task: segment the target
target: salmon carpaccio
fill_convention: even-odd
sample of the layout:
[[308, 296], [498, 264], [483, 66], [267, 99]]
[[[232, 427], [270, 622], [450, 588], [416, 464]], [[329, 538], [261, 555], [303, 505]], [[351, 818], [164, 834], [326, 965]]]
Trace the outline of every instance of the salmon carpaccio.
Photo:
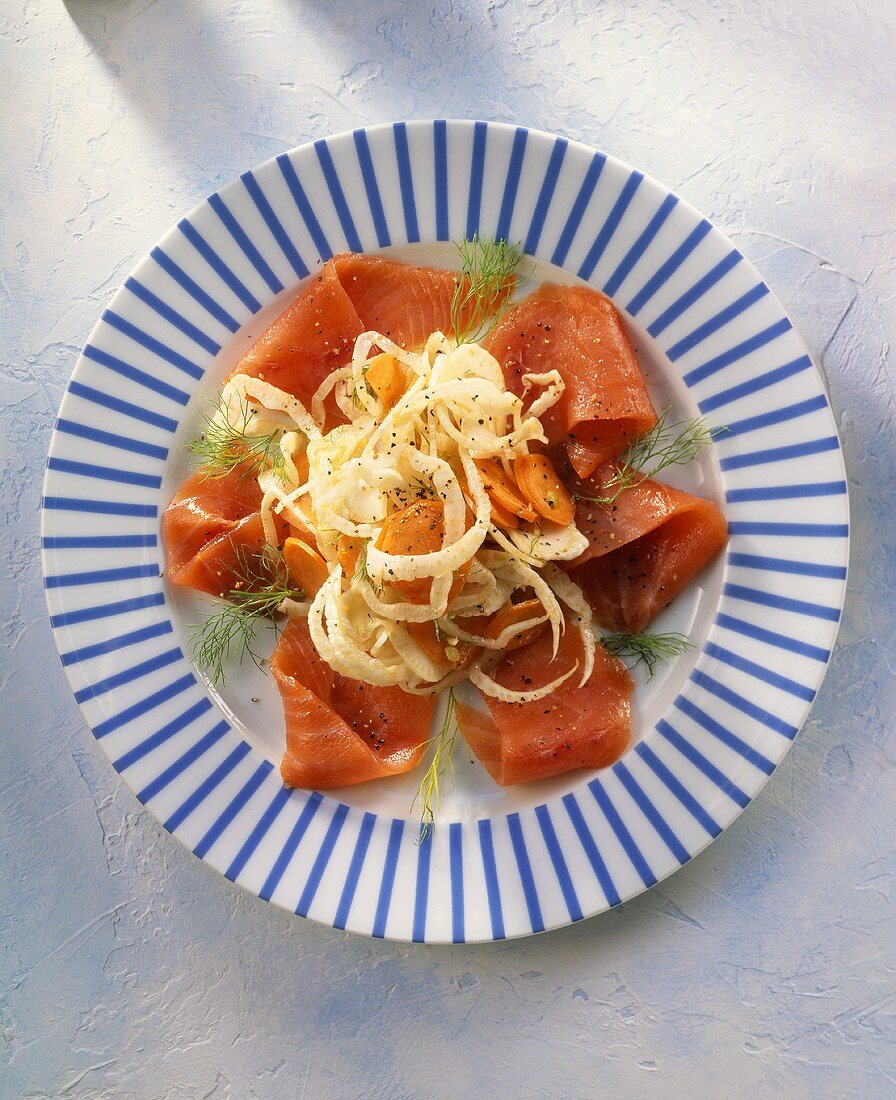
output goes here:
[[[579, 498], [575, 524], [589, 540], [589, 548], [571, 564], [570, 576], [582, 587], [602, 628], [638, 634], [684, 589], [698, 571], [714, 557], [727, 541], [727, 523], [721, 511], [711, 502], [649, 478], [624, 490], [613, 504], [595, 503]], [[599, 468], [591, 478], [577, 484], [576, 491], [593, 496], [608, 496], [618, 468], [611, 462]]]
[[523, 392], [523, 374], [558, 370], [566, 386], [560, 401], [540, 417], [550, 446], [565, 446], [571, 466], [581, 476], [588, 476], [602, 463], [618, 456], [628, 443], [654, 426], [657, 419], [636, 359], [618, 311], [605, 296], [587, 287], [545, 284], [511, 307], [482, 343], [501, 364], [508, 389], [521, 396]]
[[238, 466], [222, 477], [213, 477], [201, 470], [187, 478], [167, 508], [163, 518], [163, 537], [167, 553], [167, 572], [172, 583], [218, 596], [226, 594], [242, 577], [246, 570], [239, 563], [258, 556], [266, 545], [260, 512], [261, 491], [252, 472]]
[[[407, 351], [422, 347], [434, 331], [450, 332], [451, 305], [457, 273], [369, 255], [340, 254], [327, 261], [287, 308], [256, 341], [235, 366], [231, 374], [245, 374], [262, 379], [307, 403], [328, 374], [351, 360], [355, 338], [363, 332], [373, 330], [381, 333]], [[508, 281], [508, 293], [514, 283]]]
[[[486, 697], [487, 713], [458, 701], [456, 707], [459, 725], [471, 749], [495, 781], [502, 786], [546, 778], [575, 769], [605, 767], [615, 762], [627, 748], [631, 737], [631, 701], [634, 683], [624, 664], [597, 645], [594, 670], [586, 684], [580, 687], [578, 671], [544, 699], [526, 703], [509, 703]], [[556, 658], [552, 661], [552, 638], [548, 631], [527, 646], [507, 653], [491, 676], [501, 685], [513, 691], [532, 691], [556, 678], [577, 662], [581, 665], [583, 650], [580, 633], [569, 624], [560, 642]]]
[[305, 622], [293, 619], [282, 632], [270, 663], [282, 697], [286, 723], [286, 750], [279, 770], [286, 786], [322, 789], [345, 786], [408, 771], [419, 762], [428, 736], [434, 705], [434, 697], [408, 694], [398, 687], [376, 687], [338, 674], [318, 655]]

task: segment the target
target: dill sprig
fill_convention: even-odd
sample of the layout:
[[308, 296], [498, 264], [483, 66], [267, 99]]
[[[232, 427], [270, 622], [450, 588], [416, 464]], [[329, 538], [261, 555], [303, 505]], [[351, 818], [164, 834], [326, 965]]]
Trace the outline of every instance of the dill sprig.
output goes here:
[[455, 281], [451, 305], [451, 329], [455, 340], [459, 344], [479, 341], [497, 320], [506, 305], [508, 280], [512, 277], [525, 253], [520, 245], [511, 245], [505, 240], [481, 239], [477, 233], [470, 239], [466, 239], [457, 245], [461, 260], [461, 275]]
[[419, 843], [425, 841], [435, 827], [435, 817], [440, 807], [441, 792], [440, 787], [440, 780], [446, 770], [454, 771], [453, 753], [459, 730], [454, 711], [456, 701], [453, 688], [448, 688], [446, 708], [439, 732], [428, 740], [425, 747], [434, 746], [431, 760], [420, 782], [411, 805], [411, 812], [419, 803], [421, 820], [420, 824]]
[[670, 407], [667, 406], [652, 429], [631, 443], [623, 453], [614, 475], [603, 487], [605, 492], [596, 497], [577, 492], [573, 494], [579, 499], [606, 505], [615, 503], [623, 492], [657, 476], [660, 472], [674, 465], [685, 465], [693, 460], [704, 446], [728, 429], [710, 427], [702, 417], [676, 422], [669, 421]]
[[266, 547], [259, 556], [250, 556], [241, 547], [236, 556], [236, 584], [219, 599], [219, 610], [190, 628], [190, 640], [196, 664], [208, 673], [213, 683], [222, 684], [225, 679], [225, 668], [236, 659], [241, 663], [247, 654], [260, 668], [260, 658], [254, 649], [256, 625], [264, 620], [273, 621], [284, 598], [301, 599], [303, 595], [291, 584], [283, 557], [271, 547]]
[[653, 676], [656, 665], [681, 655], [693, 646], [690, 640], [682, 633], [641, 633], [637, 634], [625, 633], [615, 633], [602, 636], [599, 641], [607, 651], [616, 656], [634, 658], [633, 668], [642, 663], [646, 666], [648, 680]]
[[203, 414], [203, 430], [201, 435], [189, 444], [189, 450], [202, 459], [204, 471], [208, 477], [223, 477], [237, 467], [244, 466], [247, 476], [260, 473], [266, 466], [278, 471], [283, 469], [284, 460], [280, 447], [281, 429], [276, 429], [264, 434], [253, 433], [250, 429], [256, 414], [245, 397], [241, 399], [237, 422], [232, 422], [220, 397], [213, 411]]

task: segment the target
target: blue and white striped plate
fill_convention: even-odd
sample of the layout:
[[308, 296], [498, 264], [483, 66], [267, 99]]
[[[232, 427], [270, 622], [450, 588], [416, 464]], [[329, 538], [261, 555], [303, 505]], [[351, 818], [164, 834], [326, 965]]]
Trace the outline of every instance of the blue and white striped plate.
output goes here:
[[[776, 298], [725, 236], [659, 183], [603, 153], [546, 133], [480, 122], [421, 121], [371, 127], [305, 145], [251, 170], [193, 210], [140, 262], [102, 315], [74, 369], [51, 441], [42, 514], [43, 558], [51, 622], [72, 689], [97, 739], [140, 800], [188, 847], [241, 886], [305, 916], [370, 935], [430, 942], [487, 940], [529, 934], [595, 915], [654, 884], [700, 851], [745, 808], [784, 756], [819, 688], [836, 634], [844, 593], [848, 552], [848, 502], [840, 446], [821, 379]], [[250, 667], [219, 696], [190, 663], [183, 627], [196, 606], [191, 594], [173, 593], [164, 579], [159, 517], [184, 470], [183, 444], [194, 434], [200, 401], [215, 390], [227, 368], [306, 276], [335, 251], [397, 249], [402, 256], [449, 256], [448, 242], [476, 232], [522, 241], [540, 276], [583, 279], [611, 296], [625, 313], [656, 399], [730, 427], [680, 484], [714, 496], [726, 508], [732, 535], [726, 553], [666, 614], [665, 624], [690, 630], [697, 648], [638, 691], [639, 739], [611, 769], [502, 792], [466, 763], [432, 838], [421, 844], [409, 803], [413, 782], [391, 781], [328, 795], [282, 788], [276, 769], [283, 727], [274, 685]]]

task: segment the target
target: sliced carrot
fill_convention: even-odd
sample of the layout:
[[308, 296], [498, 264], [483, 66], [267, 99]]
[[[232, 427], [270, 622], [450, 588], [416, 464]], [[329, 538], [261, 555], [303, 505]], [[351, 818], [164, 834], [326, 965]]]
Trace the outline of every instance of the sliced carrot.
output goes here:
[[493, 499], [490, 498], [491, 506], [491, 516], [492, 520], [496, 526], [505, 529], [515, 529], [519, 527], [519, 520], [517, 516], [504, 508]]
[[536, 511], [542, 516], [564, 527], [572, 522], [575, 516], [575, 503], [572, 496], [563, 484], [549, 458], [543, 454], [518, 455], [514, 462], [514, 471], [520, 490]]
[[408, 632], [413, 640], [433, 662], [447, 668], [458, 668], [467, 666], [480, 651], [478, 646], [458, 640], [451, 640], [437, 630], [434, 621], [406, 624]]
[[493, 459], [484, 459], [476, 462], [483, 479], [485, 489], [491, 500], [504, 514], [508, 512], [529, 522], [535, 521], [536, 514], [520, 491], [513, 478], [506, 473], [501, 463]]
[[300, 590], [310, 597], [315, 595], [327, 579], [329, 574], [326, 562], [317, 552], [301, 539], [290, 537], [284, 543], [283, 553], [291, 581]]
[[337, 541], [336, 547], [337, 559], [343, 571], [343, 575], [348, 579], [353, 577], [357, 569], [357, 564], [361, 549], [365, 540], [347, 535], [341, 534]]
[[[418, 499], [400, 511], [389, 516], [384, 523], [376, 542], [376, 548], [386, 553], [398, 555], [414, 555], [434, 552], [441, 549], [444, 532], [444, 515], [441, 501], [426, 499]], [[397, 580], [390, 583], [410, 602], [424, 604], [429, 602], [432, 582], [432, 577], [423, 577], [411, 580]], [[462, 589], [465, 575], [472, 564], [468, 560], [457, 570], [448, 599], [453, 598]]]
[[[508, 628], [544, 614], [544, 609], [539, 600], [532, 598], [516, 604], [510, 603], [497, 612], [482, 632], [481, 636], [492, 640], [496, 639]], [[548, 624], [547, 622], [530, 627], [512, 636], [504, 649], [510, 650], [522, 647], [532, 641], [541, 634]]]
[[391, 354], [382, 353], [369, 360], [365, 373], [365, 380], [368, 387], [380, 401], [387, 412], [395, 405], [404, 393], [406, 388], [406, 378], [400, 362]]

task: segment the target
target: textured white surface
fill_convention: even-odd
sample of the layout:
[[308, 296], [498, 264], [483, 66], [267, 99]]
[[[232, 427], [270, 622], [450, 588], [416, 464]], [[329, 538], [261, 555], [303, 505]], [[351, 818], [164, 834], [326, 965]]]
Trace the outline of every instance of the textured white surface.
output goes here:
[[[2, 1096], [391, 1096], [660, 1094], [778, 1095], [886, 1095], [896, 1086], [893, 797], [894, 629], [894, 394], [887, 358], [894, 331], [893, 42], [896, 24], [886, 5], [676, 3], [358, 3], [68, 2], [4, 6], [0, 13], [6, 162], [0, 278], [4, 389], [3, 584], [3, 776], [0, 788], [0, 1028]], [[672, 185], [730, 233], [776, 291], [826, 372], [850, 467], [853, 514], [852, 586], [834, 664], [802, 736], [756, 804], [712, 848], [660, 887], [606, 916], [542, 938], [494, 946], [433, 950], [358, 940], [299, 921], [239, 892], [174, 844], [129, 795], [86, 730], [64, 683], [45, 621], [36, 554], [38, 485], [52, 419], [75, 354], [99, 311], [138, 256], [195, 201], [247, 167], [302, 140], [374, 120], [442, 114], [496, 118], [563, 132], [614, 152]]]

